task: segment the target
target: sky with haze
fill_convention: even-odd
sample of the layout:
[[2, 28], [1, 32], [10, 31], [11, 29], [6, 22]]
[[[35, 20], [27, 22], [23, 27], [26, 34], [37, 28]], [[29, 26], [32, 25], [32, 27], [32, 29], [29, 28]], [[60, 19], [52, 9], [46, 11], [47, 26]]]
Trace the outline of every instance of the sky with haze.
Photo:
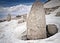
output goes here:
[[[35, 0], [0, 0], [0, 18], [4, 18], [7, 14], [17, 15], [20, 14], [24, 14], [28, 12], [29, 12], [30, 9], [33, 2], [35, 2]], [[47, 1], [48, 0], [41, 0], [39, 1], [43, 3]]]

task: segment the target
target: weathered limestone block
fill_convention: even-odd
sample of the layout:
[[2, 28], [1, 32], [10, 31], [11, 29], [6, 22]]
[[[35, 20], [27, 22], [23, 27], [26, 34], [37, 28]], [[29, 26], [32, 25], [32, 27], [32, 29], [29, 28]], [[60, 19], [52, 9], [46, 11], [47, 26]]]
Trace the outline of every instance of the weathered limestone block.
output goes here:
[[51, 36], [57, 33], [58, 31], [58, 29], [56, 25], [54, 24], [48, 24], [47, 27], [48, 34]]
[[11, 20], [11, 16], [12, 15], [8, 14], [7, 19], [7, 21], [10, 21]]
[[30, 13], [28, 16], [27, 21], [27, 38], [30, 39], [42, 39], [47, 37], [46, 34], [46, 25], [45, 16], [45, 12], [43, 6], [43, 4], [37, 1], [38, 2], [35, 2], [32, 6]]

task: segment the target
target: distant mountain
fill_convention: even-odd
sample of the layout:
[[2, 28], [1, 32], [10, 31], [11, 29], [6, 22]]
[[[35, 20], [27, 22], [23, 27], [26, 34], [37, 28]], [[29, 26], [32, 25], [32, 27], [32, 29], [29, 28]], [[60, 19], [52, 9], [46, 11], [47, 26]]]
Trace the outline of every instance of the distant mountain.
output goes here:
[[[19, 5], [18, 5], [10, 7], [1, 7], [0, 10], [0, 15], [3, 15], [2, 17], [8, 14], [14, 15], [18, 15], [28, 13], [30, 11], [31, 5], [27, 5], [21, 4]], [[2, 16], [0, 16], [0, 17], [1, 17]]]

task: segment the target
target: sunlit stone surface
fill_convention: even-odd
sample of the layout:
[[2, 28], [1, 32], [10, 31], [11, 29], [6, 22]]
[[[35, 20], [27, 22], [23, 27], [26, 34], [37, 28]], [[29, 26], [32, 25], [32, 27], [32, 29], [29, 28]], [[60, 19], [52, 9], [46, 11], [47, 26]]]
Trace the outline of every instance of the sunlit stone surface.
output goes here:
[[43, 6], [43, 4], [38, 1], [36, 1], [32, 6], [30, 13], [27, 20], [27, 38], [30, 39], [41, 39], [46, 38], [46, 27], [45, 16], [45, 12]]

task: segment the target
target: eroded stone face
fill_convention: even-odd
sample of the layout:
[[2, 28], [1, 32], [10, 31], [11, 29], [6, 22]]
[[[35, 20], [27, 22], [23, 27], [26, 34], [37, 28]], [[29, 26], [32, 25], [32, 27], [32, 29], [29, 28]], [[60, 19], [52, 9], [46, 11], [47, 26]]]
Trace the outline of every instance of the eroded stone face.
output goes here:
[[35, 39], [46, 38], [46, 27], [45, 16], [45, 12], [43, 6], [44, 5], [39, 2], [35, 2], [32, 6], [30, 13], [27, 20], [27, 38], [30, 39]]
[[10, 21], [11, 20], [11, 16], [12, 15], [8, 14], [7, 19], [7, 21]]
[[48, 24], [48, 31], [50, 35], [53, 35], [57, 33], [58, 31], [57, 26], [54, 24]]

